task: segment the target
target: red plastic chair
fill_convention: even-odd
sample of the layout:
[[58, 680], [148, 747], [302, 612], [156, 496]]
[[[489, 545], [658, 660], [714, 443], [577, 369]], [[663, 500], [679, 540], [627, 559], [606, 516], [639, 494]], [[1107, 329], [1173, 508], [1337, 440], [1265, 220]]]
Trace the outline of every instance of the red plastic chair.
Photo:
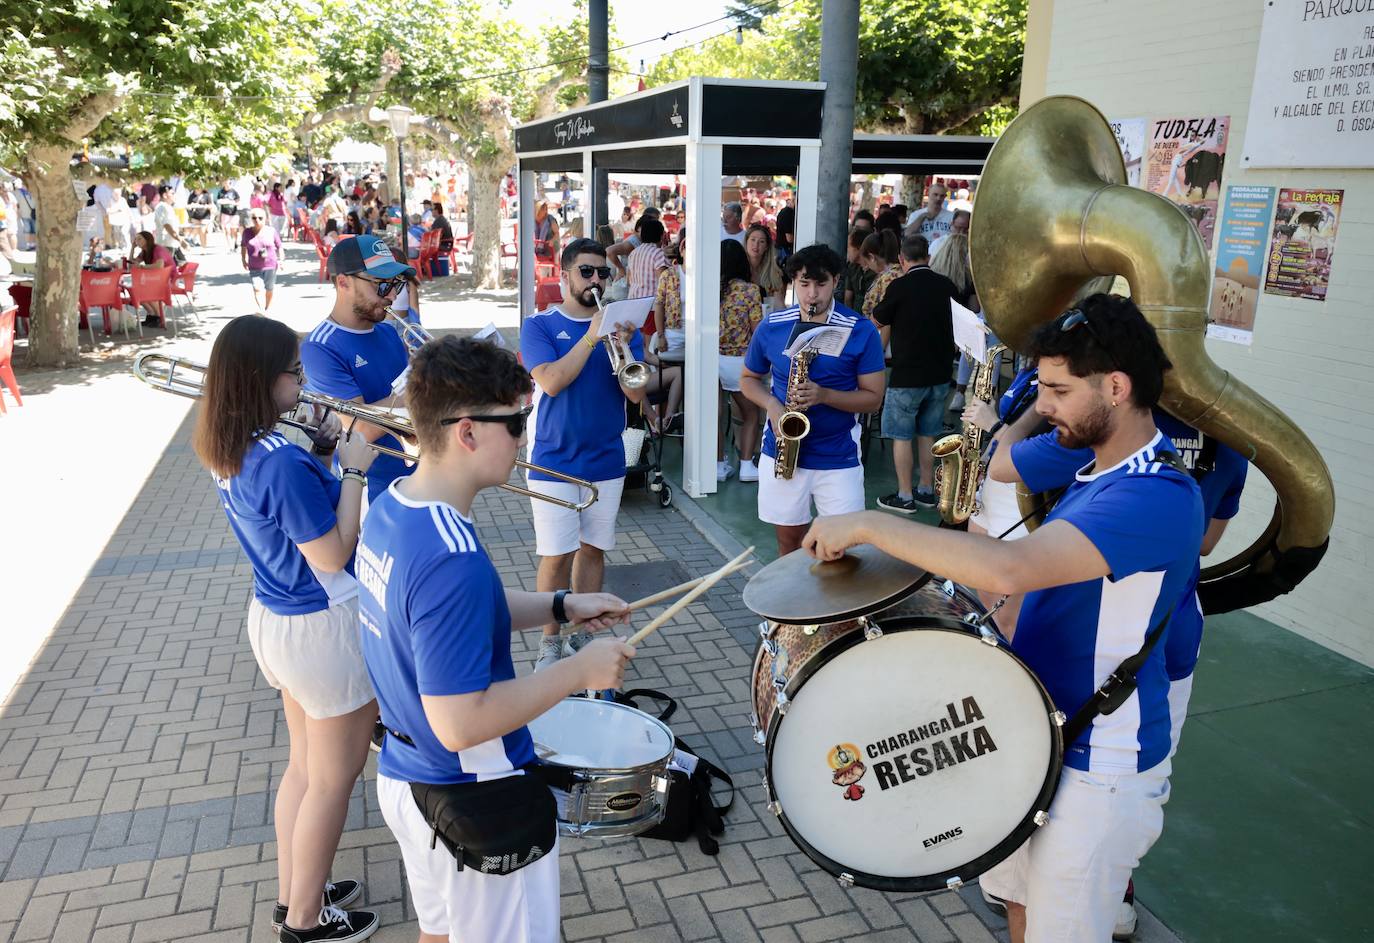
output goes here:
[[171, 292], [174, 297], [179, 296], [185, 297], [193, 313], [195, 313], [194, 294], [196, 275], [198, 271], [199, 263], [195, 262], [187, 262], [178, 269], [171, 281]]
[[330, 250], [324, 243], [321, 237], [312, 229], [307, 230], [316, 250], [318, 259], [320, 265], [318, 278], [319, 282], [324, 282], [326, 278], [327, 261]]
[[301, 242], [308, 241], [307, 233], [310, 231], [308, 212], [302, 208], [297, 208], [295, 218], [290, 224], [290, 233], [296, 240]]
[[[12, 306], [0, 312], [0, 381], [7, 387], [19, 406], [23, 405], [19, 387], [11, 365], [17, 306]], [[3, 395], [0, 393], [0, 415], [7, 413]]]
[[505, 274], [505, 263], [508, 259], [512, 261], [509, 270], [510, 274], [514, 276], [518, 263], [519, 227], [517, 223], [514, 228], [511, 242], [501, 244], [498, 266], [503, 278]]
[[417, 271], [422, 279], [430, 279], [434, 278], [432, 262], [440, 255], [440, 241], [443, 234], [437, 230], [431, 230], [424, 233], [421, 238], [416, 264]]
[[16, 318], [23, 321], [24, 333], [26, 337], [31, 329], [30, 321], [33, 289], [31, 285], [12, 284], [8, 286], [8, 291], [17, 309]]
[[[159, 318], [162, 328], [166, 329], [167, 319], [167, 308], [173, 304], [171, 285], [173, 270], [165, 267], [159, 268], [136, 268], [131, 271], [132, 281], [128, 295], [130, 304], [138, 310], [146, 303], [161, 302]], [[175, 337], [177, 333], [176, 320], [172, 318], [172, 327]]]
[[[125, 298], [121, 283], [121, 274], [118, 270], [104, 271], [87, 271], [83, 270], [81, 274], [79, 304], [79, 309], [84, 317], [91, 308], [99, 308], [102, 314], [106, 336], [111, 336], [111, 311], [115, 309], [122, 311], [125, 305]], [[93, 324], [87, 319], [87, 327], [90, 333], [93, 347], [95, 343], [95, 334]], [[123, 324], [126, 340], [129, 336], [127, 321]]]

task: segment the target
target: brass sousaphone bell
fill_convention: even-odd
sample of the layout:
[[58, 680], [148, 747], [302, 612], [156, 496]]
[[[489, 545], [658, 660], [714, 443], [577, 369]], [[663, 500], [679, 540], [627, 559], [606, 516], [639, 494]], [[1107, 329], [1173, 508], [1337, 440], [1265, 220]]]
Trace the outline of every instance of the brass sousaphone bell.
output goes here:
[[[988, 157], [979, 185], [970, 234], [971, 265], [988, 325], [1003, 342], [1023, 351], [1034, 329], [1062, 314], [1090, 281], [1121, 275], [1128, 281], [1133, 299], [1154, 328], [1173, 369], [1167, 372], [1160, 405], [1172, 415], [1238, 451], [1265, 475], [1278, 493], [1271, 523], [1253, 544], [1229, 560], [1203, 570], [1198, 592], [1207, 613], [1252, 606], [1290, 590], [1317, 565], [1327, 545], [1334, 514], [1334, 487], [1328, 467], [1312, 442], [1284, 413], [1211, 360], [1204, 347], [1209, 297], [1209, 255], [1192, 223], [1174, 204], [1156, 194], [1126, 185], [1125, 166], [1109, 123], [1094, 106], [1074, 96], [1046, 97], [1020, 113], [1000, 137]], [[1035, 505], [1023, 499], [1023, 514]]]

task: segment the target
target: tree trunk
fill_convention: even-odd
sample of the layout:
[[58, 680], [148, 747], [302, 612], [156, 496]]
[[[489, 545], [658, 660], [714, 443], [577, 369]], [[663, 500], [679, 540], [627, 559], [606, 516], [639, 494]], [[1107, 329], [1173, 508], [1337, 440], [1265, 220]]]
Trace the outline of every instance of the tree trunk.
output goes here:
[[472, 270], [475, 287], [485, 289], [498, 288], [500, 283], [500, 253], [501, 219], [499, 209], [499, 187], [504, 180], [507, 167], [504, 163], [481, 162], [470, 164], [469, 226], [474, 235], [472, 246], [473, 259]]
[[79, 361], [78, 306], [82, 250], [81, 235], [77, 229], [77, 216], [80, 209], [69, 164], [71, 151], [69, 147], [34, 146], [27, 152], [22, 170], [23, 176], [37, 203], [36, 233], [37, 255], [28, 363], [37, 366], [65, 366]]

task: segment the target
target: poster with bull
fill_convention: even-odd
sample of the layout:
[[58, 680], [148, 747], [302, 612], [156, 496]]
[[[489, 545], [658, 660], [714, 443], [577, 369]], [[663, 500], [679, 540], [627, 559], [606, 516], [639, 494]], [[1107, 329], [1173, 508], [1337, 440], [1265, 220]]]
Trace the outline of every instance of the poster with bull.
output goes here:
[[1210, 321], [1207, 331], [1208, 337], [1249, 346], [1252, 342], [1257, 304], [1265, 267], [1266, 249], [1275, 202], [1276, 187], [1229, 186], [1221, 221], [1216, 264], [1210, 303]]
[[1302, 189], [1285, 189], [1279, 193], [1264, 289], [1264, 293], [1322, 301], [1326, 299], [1344, 190]]
[[1143, 187], [1174, 202], [1193, 221], [1209, 252], [1212, 248], [1229, 132], [1230, 116], [1209, 116], [1152, 119], [1149, 126]]

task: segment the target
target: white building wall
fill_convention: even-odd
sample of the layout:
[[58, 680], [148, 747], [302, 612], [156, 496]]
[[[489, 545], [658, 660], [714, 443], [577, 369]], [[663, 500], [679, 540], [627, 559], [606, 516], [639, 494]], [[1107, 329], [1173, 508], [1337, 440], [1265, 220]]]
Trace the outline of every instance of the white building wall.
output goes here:
[[[1260, 294], [1252, 348], [1210, 340], [1207, 348], [1216, 361], [1289, 414], [1320, 448], [1335, 479], [1337, 507], [1330, 548], [1320, 567], [1296, 591], [1254, 611], [1261, 616], [1365, 664], [1374, 666], [1374, 357], [1374, 170], [1245, 170], [1241, 156], [1265, 0], [1053, 0], [1045, 94], [1075, 94], [1092, 102], [1109, 118], [1230, 115], [1231, 123], [1223, 188], [1234, 184], [1345, 189], [1328, 296], [1325, 303]], [[1274, 494], [1263, 477], [1253, 472], [1238, 516], [1214, 558], [1227, 557], [1261, 530], [1270, 516]]]

